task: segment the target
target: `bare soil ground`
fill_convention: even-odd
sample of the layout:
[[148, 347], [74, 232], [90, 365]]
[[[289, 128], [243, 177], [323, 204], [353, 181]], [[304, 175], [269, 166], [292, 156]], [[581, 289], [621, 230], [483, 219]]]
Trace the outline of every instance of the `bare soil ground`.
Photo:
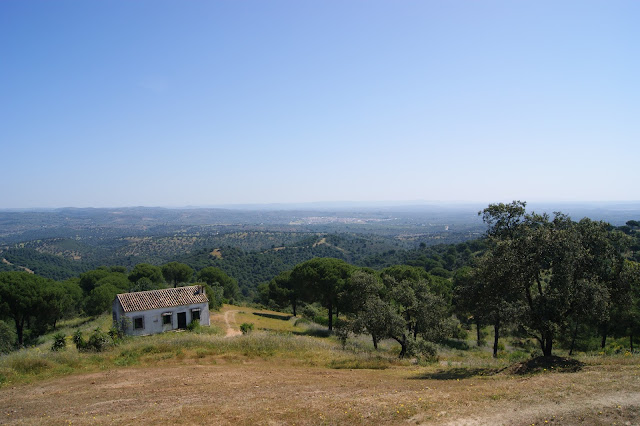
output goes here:
[[640, 367], [635, 363], [619, 365], [589, 365], [575, 373], [546, 372], [532, 376], [519, 376], [502, 373], [483, 377], [480, 371], [431, 367], [401, 367], [384, 370], [335, 370], [324, 368], [287, 365], [281, 361], [214, 359], [185, 359], [181, 365], [113, 369], [96, 373], [74, 375], [0, 389], [0, 423], [17, 424], [136, 424], [142, 422], [153, 424], [357, 424], [493, 424], [525, 425], [538, 424], [640, 424]]

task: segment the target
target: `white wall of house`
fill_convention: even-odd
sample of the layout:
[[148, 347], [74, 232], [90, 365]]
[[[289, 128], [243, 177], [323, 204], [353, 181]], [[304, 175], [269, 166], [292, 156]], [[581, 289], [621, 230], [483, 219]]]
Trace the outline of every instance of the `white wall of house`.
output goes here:
[[[159, 333], [179, 328], [178, 317], [178, 313], [184, 313], [186, 317], [186, 325], [190, 324], [194, 318], [194, 311], [199, 311], [201, 325], [210, 326], [208, 303], [204, 303], [156, 309], [144, 311], [130, 312], [125, 313], [117, 299], [115, 299], [113, 307], [113, 319], [116, 324], [121, 324], [124, 317], [126, 325], [125, 333], [129, 335], [146, 335]], [[163, 320], [165, 316], [169, 323], [165, 324]], [[135, 327], [142, 325], [141, 329]]]

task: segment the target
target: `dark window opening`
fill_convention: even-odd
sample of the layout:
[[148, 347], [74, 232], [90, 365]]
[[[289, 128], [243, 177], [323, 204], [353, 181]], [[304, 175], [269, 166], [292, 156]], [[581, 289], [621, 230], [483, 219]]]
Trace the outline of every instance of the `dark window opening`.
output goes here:
[[137, 317], [135, 318], [134, 319], [134, 329], [143, 329], [144, 327], [144, 318], [142, 317]]
[[170, 313], [166, 313], [162, 315], [163, 323], [163, 325], [171, 325], [172, 323], [172, 314]]
[[199, 321], [200, 319], [200, 311], [199, 309], [195, 309], [191, 311], [192, 317], [192, 321], [197, 320]]

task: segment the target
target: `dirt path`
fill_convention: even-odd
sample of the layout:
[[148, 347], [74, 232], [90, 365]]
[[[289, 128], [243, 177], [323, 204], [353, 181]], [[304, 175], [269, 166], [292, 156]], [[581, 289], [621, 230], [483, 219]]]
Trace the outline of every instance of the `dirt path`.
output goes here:
[[35, 272], [30, 269], [19, 265], [15, 265], [7, 260], [6, 258], [2, 258], [2, 263], [12, 266], [15, 266], [31, 274], [35, 274], [33, 273]]
[[236, 310], [230, 310], [225, 312], [224, 317], [227, 328], [225, 337], [232, 337], [237, 336], [243, 333], [239, 330], [235, 320], [235, 314], [240, 311]]

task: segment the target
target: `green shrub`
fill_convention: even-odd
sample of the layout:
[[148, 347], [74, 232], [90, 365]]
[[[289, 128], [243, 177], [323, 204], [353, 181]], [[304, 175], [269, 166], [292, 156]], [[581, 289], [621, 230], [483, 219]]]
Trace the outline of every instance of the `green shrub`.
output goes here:
[[77, 330], [72, 336], [72, 340], [76, 347], [78, 351], [82, 351], [86, 350], [86, 346], [87, 344], [84, 338], [81, 330]]
[[328, 317], [327, 317], [320, 315], [315, 315], [317, 316], [313, 317], [312, 321], [316, 323], [324, 326], [328, 326]]
[[113, 342], [110, 337], [110, 335], [102, 331], [97, 327], [86, 342], [81, 331], [77, 330], [72, 337], [72, 339], [78, 351], [88, 352], [87, 351], [101, 352], [108, 348]]
[[407, 351], [408, 355], [416, 357], [418, 361], [431, 362], [437, 361], [437, 347], [434, 343], [424, 340], [420, 339], [416, 340], [409, 339], [407, 343]]
[[610, 340], [607, 344], [604, 349], [600, 349], [607, 355], [620, 354], [625, 352], [627, 350], [626, 346], [617, 340], [611, 339]]
[[51, 347], [52, 352], [53, 351], [57, 351], [62, 350], [66, 348], [66, 336], [62, 333], [58, 332], [60, 333], [56, 333], [53, 337], [54, 341]]
[[126, 333], [125, 335], [125, 331], [123, 328], [117, 327], [114, 325], [109, 329], [108, 334], [111, 339], [111, 341], [115, 344], [121, 343], [125, 339]]
[[244, 335], [249, 334], [254, 328], [254, 324], [252, 323], [243, 323], [240, 325], [240, 329]]
[[100, 352], [104, 350], [108, 347], [111, 342], [108, 334], [102, 331], [98, 328], [96, 328], [89, 338], [87, 343], [89, 350], [94, 350], [92, 351]]
[[187, 329], [188, 331], [198, 333], [201, 331], [201, 328], [199, 320], [193, 320], [189, 325], [188, 323]]
[[300, 315], [304, 318], [311, 320], [314, 320], [315, 317], [319, 315], [319, 313], [317, 309], [311, 305], [306, 304], [299, 311]]

